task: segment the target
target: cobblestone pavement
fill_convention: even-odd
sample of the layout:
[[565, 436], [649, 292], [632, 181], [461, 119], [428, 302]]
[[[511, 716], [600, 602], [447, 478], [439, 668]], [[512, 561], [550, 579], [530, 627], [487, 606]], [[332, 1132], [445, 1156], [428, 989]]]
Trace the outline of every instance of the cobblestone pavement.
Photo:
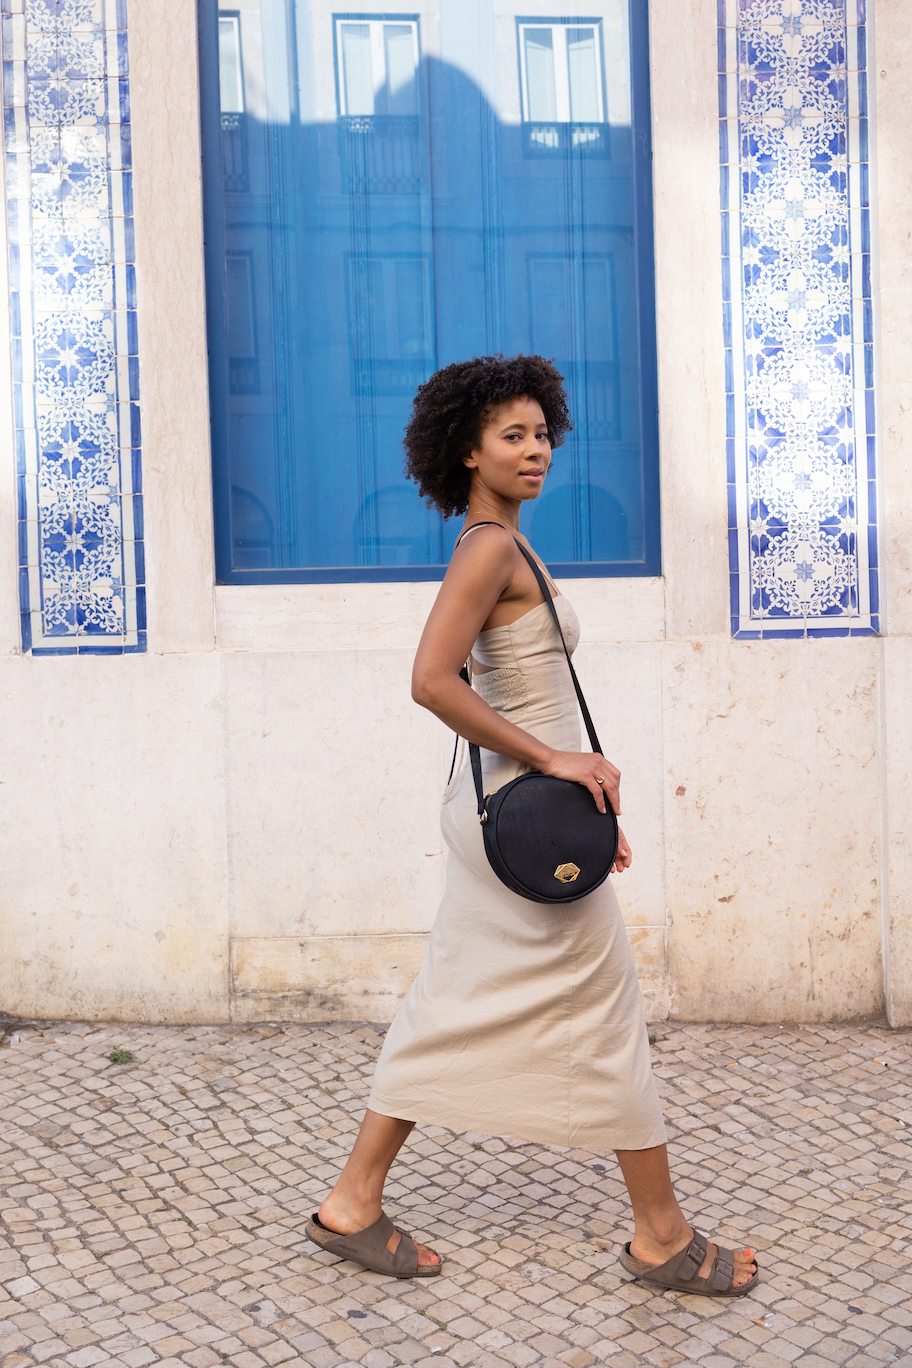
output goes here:
[[[615, 1259], [629, 1226], [623, 1188], [612, 1157], [424, 1128], [413, 1135], [393, 1170], [386, 1207], [446, 1258], [445, 1272], [434, 1280], [397, 1282], [339, 1261], [307, 1242], [302, 1230], [354, 1137], [382, 1032], [373, 1026], [280, 1024], [194, 1027], [0, 1023], [0, 1214], [0, 1368], [52, 1365], [265, 1368], [272, 1365], [515, 1365], [700, 1365], [704, 1368], [912, 1364], [912, 1034], [869, 1025], [784, 1028], [664, 1024], [656, 1028], [654, 1058], [669, 1122], [675, 1179], [686, 1212], [705, 1231], [759, 1249], [762, 1280], [749, 1296], [728, 1301], [655, 1291], [630, 1281]], [[108, 1059], [119, 1047], [134, 1052], [131, 1063]]]

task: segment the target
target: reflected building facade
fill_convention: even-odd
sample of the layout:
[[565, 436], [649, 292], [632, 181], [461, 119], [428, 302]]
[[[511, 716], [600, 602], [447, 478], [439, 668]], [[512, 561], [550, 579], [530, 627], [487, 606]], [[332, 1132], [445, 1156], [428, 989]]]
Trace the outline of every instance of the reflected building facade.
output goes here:
[[220, 579], [438, 577], [458, 529], [425, 507], [403, 473], [402, 436], [416, 387], [438, 367], [476, 354], [537, 352], [554, 360], [566, 379], [575, 428], [555, 459], [548, 488], [524, 525], [543, 555], [565, 574], [655, 574], [658, 570], [658, 495], [647, 90], [644, 79], [635, 111], [636, 44], [624, 0], [603, 0], [585, 21], [559, 19], [542, 7], [444, 1], [398, 12], [342, 12], [317, 0], [247, 0], [218, 6], [218, 85], [203, 83], [203, 128], [217, 125], [220, 153], [206, 180], [207, 257]]

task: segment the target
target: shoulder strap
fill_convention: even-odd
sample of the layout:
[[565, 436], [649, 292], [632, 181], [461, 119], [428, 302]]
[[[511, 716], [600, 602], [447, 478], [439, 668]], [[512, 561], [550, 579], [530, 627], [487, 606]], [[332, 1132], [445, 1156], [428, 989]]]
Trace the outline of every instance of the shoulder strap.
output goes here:
[[510, 530], [502, 524], [493, 520], [482, 520], [476, 523], [470, 524], [460, 532], [454, 544], [454, 551], [463, 537], [476, 528], [487, 525], [496, 525], [501, 527], [505, 530]]
[[602, 753], [600, 744], [568, 650], [554, 602], [546, 581], [535, 560], [522, 544], [515, 539], [517, 545], [532, 569], [547, 604], [561, 640], [573, 683], [593, 752]]
[[[535, 560], [518, 539], [514, 537], [517, 546], [529, 564], [538, 583], [559, 635], [589, 739], [593, 752], [602, 753], [601, 748], [564, 636], [552, 596], [544, 576]], [[480, 817], [484, 815], [484, 799], [479, 746], [469, 741], [468, 746]], [[459, 673], [466, 683], [471, 683], [467, 663]], [[452, 777], [455, 764], [458, 742], [458, 735], [447, 783]], [[471, 529], [466, 527], [461, 536]], [[483, 525], [478, 522], [471, 527]]]

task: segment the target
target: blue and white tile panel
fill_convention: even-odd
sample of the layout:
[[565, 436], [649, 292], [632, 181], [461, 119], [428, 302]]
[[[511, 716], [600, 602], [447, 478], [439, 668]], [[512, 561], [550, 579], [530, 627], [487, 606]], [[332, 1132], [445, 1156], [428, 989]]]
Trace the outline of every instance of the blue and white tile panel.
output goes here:
[[40, 653], [119, 653], [145, 650], [146, 640], [132, 182], [125, 0], [0, 0], [3, 71], [4, 156], [8, 230], [15, 431], [17, 460], [22, 649]]
[[727, 407], [727, 462], [732, 631], [739, 638], [876, 634], [878, 628], [877, 539], [865, 0], [718, 0], [722, 234]]

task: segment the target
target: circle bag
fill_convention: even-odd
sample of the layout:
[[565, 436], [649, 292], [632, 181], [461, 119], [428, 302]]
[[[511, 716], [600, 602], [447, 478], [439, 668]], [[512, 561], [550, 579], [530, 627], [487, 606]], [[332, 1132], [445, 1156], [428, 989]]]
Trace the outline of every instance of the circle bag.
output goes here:
[[[541, 903], [569, 903], [587, 895], [605, 881], [616, 858], [618, 846], [618, 821], [606, 798], [606, 813], [600, 813], [589, 790], [578, 782], [559, 779], [534, 771], [522, 774], [489, 795], [484, 795], [479, 747], [469, 741], [468, 746], [486, 855], [491, 868], [504, 884], [519, 895]], [[536, 561], [517, 538], [513, 538], [535, 575], [559, 634], [592, 749], [601, 754], [601, 748], [567, 646], [551, 594]], [[471, 684], [467, 663], [459, 674]], [[455, 750], [450, 772], [451, 778], [456, 758]]]

